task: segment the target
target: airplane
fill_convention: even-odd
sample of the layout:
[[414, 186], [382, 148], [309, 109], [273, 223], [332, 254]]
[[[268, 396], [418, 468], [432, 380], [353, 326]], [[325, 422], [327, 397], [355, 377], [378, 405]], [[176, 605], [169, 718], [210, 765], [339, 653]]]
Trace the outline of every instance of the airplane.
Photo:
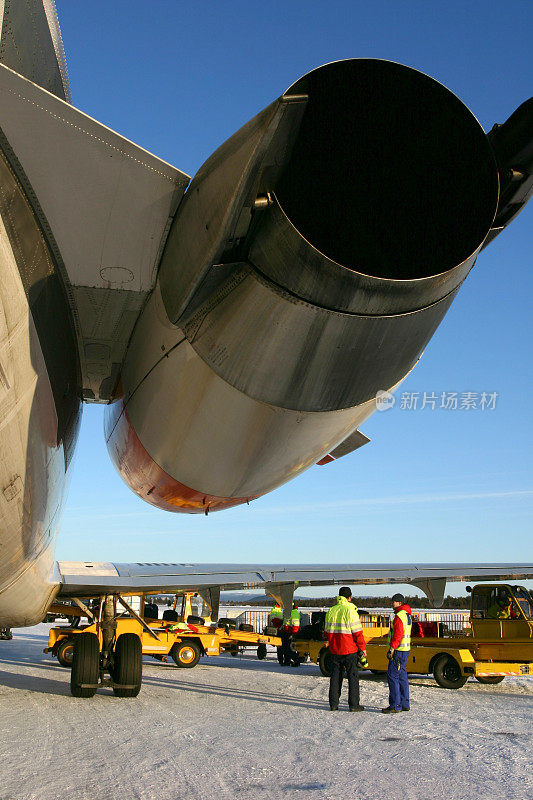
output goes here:
[[481, 252], [520, 212], [533, 191], [532, 98], [487, 135], [468, 108], [442, 84], [415, 69], [389, 61], [365, 58], [333, 62], [309, 71], [219, 147], [192, 178], [73, 107], [59, 23], [52, 0], [4, 0], [0, 7], [0, 626], [32, 625], [41, 620], [55, 597], [109, 595], [127, 591], [267, 587], [287, 603], [296, 585], [343, 581], [414, 583], [438, 600], [445, 580], [533, 577], [531, 565], [218, 565], [133, 565], [54, 562], [54, 549], [84, 402], [105, 404], [105, 438], [110, 456], [121, 477], [144, 501], [168, 511], [206, 514], [253, 501], [310, 468], [347, 455], [370, 441], [360, 428], [376, 409], [377, 395], [393, 391], [414, 367]]

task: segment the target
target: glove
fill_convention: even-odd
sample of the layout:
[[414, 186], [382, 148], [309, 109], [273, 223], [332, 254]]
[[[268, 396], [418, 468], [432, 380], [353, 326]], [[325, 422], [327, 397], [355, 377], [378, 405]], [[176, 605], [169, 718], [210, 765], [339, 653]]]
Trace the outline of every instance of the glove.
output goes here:
[[392, 660], [394, 656], [395, 651], [393, 648], [389, 648], [388, 652], [387, 653], [387, 658], [390, 660]]
[[369, 668], [369, 666], [367, 658], [365, 653], [361, 651], [358, 655], [358, 659], [359, 665], [361, 668], [365, 670]]

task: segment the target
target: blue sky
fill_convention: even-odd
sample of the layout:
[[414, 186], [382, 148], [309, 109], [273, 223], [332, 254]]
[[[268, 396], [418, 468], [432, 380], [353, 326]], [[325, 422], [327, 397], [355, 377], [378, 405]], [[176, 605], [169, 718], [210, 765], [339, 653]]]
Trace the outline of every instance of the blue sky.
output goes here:
[[[309, 562], [521, 561], [532, 560], [533, 482], [531, 477], [533, 436], [530, 420], [533, 395], [531, 355], [533, 276], [533, 203], [481, 256], [419, 364], [400, 389], [395, 407], [372, 417], [362, 429], [373, 441], [352, 455], [323, 467], [316, 467], [252, 505], [204, 517], [169, 514], [149, 507], [127, 488], [113, 470], [103, 441], [102, 408], [87, 406], [57, 552], [63, 559]], [[289, 2], [198, 2], [119, 0], [56, 0], [68, 63], [73, 102], [85, 112], [192, 175], [218, 145], [304, 73], [322, 63], [346, 57], [375, 57], [395, 60], [424, 71], [450, 88], [469, 106], [487, 131], [533, 93], [531, 35], [533, 6], [530, 2]], [[401, 409], [401, 392], [432, 394], [456, 392], [497, 393], [495, 409]]]

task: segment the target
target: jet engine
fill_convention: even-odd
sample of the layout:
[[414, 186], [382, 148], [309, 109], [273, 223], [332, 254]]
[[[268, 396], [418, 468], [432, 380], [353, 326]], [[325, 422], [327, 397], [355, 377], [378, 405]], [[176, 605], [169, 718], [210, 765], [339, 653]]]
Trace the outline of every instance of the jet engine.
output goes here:
[[443, 85], [416, 70], [384, 60], [357, 59], [332, 63], [309, 72], [223, 144], [200, 169], [190, 185], [173, 220], [160, 264], [157, 283], [136, 325], [124, 363], [115, 399], [106, 409], [106, 440], [116, 468], [137, 494], [152, 504], [174, 511], [206, 512], [246, 502], [275, 488], [333, 452], [346, 452], [367, 441], [358, 428], [376, 408], [376, 392], [394, 389], [416, 363], [451, 304], [493, 226], [499, 199], [498, 165], [488, 137], [467, 107]]

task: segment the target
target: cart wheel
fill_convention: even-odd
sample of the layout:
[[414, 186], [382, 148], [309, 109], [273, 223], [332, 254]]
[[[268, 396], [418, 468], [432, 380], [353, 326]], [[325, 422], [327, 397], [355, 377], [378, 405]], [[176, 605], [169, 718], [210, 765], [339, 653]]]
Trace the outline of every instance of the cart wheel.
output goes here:
[[229, 652], [232, 657], [235, 657], [239, 655], [239, 651], [238, 647], [233, 647]]
[[70, 686], [73, 697], [88, 698], [94, 696], [98, 685], [99, 673], [99, 641], [97, 635], [93, 633], [83, 634], [78, 635], [74, 640], [73, 647], [72, 665]]
[[501, 683], [504, 679], [505, 676], [481, 676], [475, 675], [476, 680], [483, 684], [490, 684], [492, 685]]
[[[126, 633], [119, 636], [114, 649], [112, 679], [117, 686], [113, 686], [113, 691], [116, 697], [136, 697], [140, 692], [142, 681], [142, 645], [139, 636], [133, 633]], [[121, 688], [126, 686], [130, 688]]]
[[73, 655], [74, 643], [73, 639], [64, 638], [60, 643], [57, 649], [56, 655], [60, 665], [64, 667], [71, 668], [73, 661]]
[[445, 653], [437, 658], [434, 664], [433, 671], [434, 677], [438, 685], [443, 688], [452, 689], [459, 689], [467, 682], [468, 676], [463, 676], [458, 661]]
[[265, 659], [267, 655], [267, 648], [266, 644], [262, 643], [260, 643], [257, 648], [257, 657], [260, 661], [261, 660]]
[[170, 652], [170, 654], [177, 666], [181, 668], [192, 668], [196, 666], [201, 656], [201, 651], [197, 642], [193, 640], [187, 640], [175, 643]]
[[321, 672], [324, 677], [331, 677], [331, 672], [332, 668], [331, 661], [331, 653], [327, 647], [323, 647], [319, 654], [318, 661], [319, 667]]

